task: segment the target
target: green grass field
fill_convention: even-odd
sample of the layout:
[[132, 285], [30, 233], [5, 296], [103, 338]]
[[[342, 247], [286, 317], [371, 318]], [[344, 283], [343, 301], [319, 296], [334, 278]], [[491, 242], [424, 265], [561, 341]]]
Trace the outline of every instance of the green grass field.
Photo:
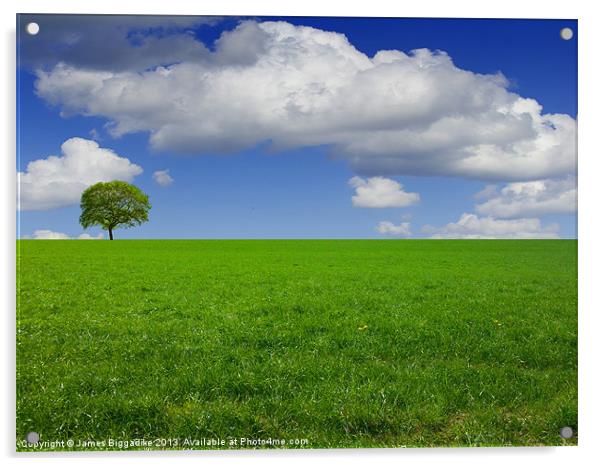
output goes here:
[[[285, 241], [46, 241], [18, 240], [17, 449], [29, 450], [20, 443], [28, 431], [40, 432], [42, 441], [84, 440], [176, 439], [155, 442], [151, 448], [184, 448], [183, 439], [285, 439], [289, 448], [576, 444], [576, 438], [561, 440], [558, 430], [565, 425], [577, 430], [577, 246], [576, 240], [394, 241], [361, 240]], [[118, 449], [107, 444], [90, 448]]]

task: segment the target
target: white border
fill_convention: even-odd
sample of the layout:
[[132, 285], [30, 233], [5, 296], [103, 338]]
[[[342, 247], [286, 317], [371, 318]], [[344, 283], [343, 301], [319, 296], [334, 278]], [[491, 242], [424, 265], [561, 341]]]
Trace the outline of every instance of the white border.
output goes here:
[[[4, 418], [0, 424], [3, 455], [10, 464], [38, 459], [50, 464], [80, 463], [84, 457], [87, 465], [126, 460], [133, 464], [163, 464], [167, 461], [190, 463], [219, 463], [279, 464], [330, 463], [363, 464], [368, 461], [376, 461], [380, 464], [401, 464], [408, 463], [460, 465], [544, 463], [548, 465], [590, 464], [601, 457], [597, 446], [602, 433], [600, 341], [602, 302], [599, 291], [601, 278], [596, 275], [601, 261], [600, 216], [600, 180], [602, 151], [597, 136], [601, 131], [602, 121], [596, 111], [602, 107], [600, 88], [602, 81], [599, 47], [602, 42], [602, 23], [593, 1], [560, 1], [530, 2], [523, 0], [505, 0], [501, 2], [454, 0], [399, 2], [372, 0], [365, 2], [330, 2], [323, 0], [306, 0], [293, 3], [274, 0], [221, 0], [209, 3], [182, 0], [131, 2], [120, 0], [98, 0], [83, 2], [64, 0], [6, 0], [0, 3], [3, 40], [1, 68], [3, 110], [1, 114], [2, 140], [4, 144], [2, 177], [4, 192], [2, 207], [2, 281], [4, 342], [1, 346], [4, 365], [3, 381], [0, 385]], [[14, 317], [15, 295], [15, 77], [15, 16], [16, 12], [43, 13], [92, 13], [234, 15], [457, 17], [538, 18], [579, 18], [579, 346], [579, 446], [562, 448], [449, 449], [393, 450], [264, 451], [154, 453], [70, 455], [45, 454], [40, 456], [14, 454], [14, 414], [15, 326]]]

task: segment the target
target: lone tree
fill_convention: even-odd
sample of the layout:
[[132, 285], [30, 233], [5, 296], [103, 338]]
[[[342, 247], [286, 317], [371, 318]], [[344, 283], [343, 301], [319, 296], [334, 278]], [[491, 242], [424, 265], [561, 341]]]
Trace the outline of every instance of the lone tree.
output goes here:
[[148, 212], [151, 206], [147, 195], [134, 185], [121, 181], [113, 181], [109, 182], [99, 182], [89, 187], [82, 193], [80, 206], [82, 211], [79, 220], [84, 229], [97, 224], [108, 231], [110, 240], [113, 240], [113, 230], [119, 227], [127, 228], [138, 225], [148, 221]]

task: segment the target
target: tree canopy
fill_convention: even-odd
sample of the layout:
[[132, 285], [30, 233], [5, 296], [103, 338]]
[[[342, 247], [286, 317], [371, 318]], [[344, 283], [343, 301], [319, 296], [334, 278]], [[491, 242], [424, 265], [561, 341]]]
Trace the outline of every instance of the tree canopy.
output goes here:
[[85, 228], [97, 225], [108, 231], [110, 240], [113, 240], [113, 230], [120, 227], [127, 228], [138, 225], [148, 221], [148, 213], [151, 207], [148, 196], [137, 187], [126, 182], [116, 180], [109, 182], [99, 182], [89, 187], [82, 193], [80, 207], [81, 207], [80, 224]]

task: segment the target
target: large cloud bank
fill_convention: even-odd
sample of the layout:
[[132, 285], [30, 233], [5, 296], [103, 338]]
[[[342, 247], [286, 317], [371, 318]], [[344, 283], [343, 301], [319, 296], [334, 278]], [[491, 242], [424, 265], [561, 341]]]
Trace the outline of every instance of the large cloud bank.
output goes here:
[[48, 71], [37, 70], [36, 90], [39, 96], [60, 108], [63, 113], [99, 116], [108, 119], [111, 133], [115, 136], [136, 132], [149, 132], [151, 146], [158, 150], [199, 154], [234, 152], [269, 141], [275, 150], [314, 145], [328, 145], [335, 156], [346, 159], [357, 173], [371, 175], [442, 175], [506, 181], [528, 181], [573, 174], [575, 166], [575, 120], [568, 115], [543, 113], [540, 103], [509, 91], [507, 80], [501, 75], [482, 75], [458, 68], [446, 53], [421, 49], [408, 53], [385, 49], [370, 57], [357, 50], [342, 34], [279, 22], [247, 22], [221, 35], [212, 52], [189, 50], [194, 58], [184, 55], [178, 63], [142, 70], [101, 70], [61, 62]]

